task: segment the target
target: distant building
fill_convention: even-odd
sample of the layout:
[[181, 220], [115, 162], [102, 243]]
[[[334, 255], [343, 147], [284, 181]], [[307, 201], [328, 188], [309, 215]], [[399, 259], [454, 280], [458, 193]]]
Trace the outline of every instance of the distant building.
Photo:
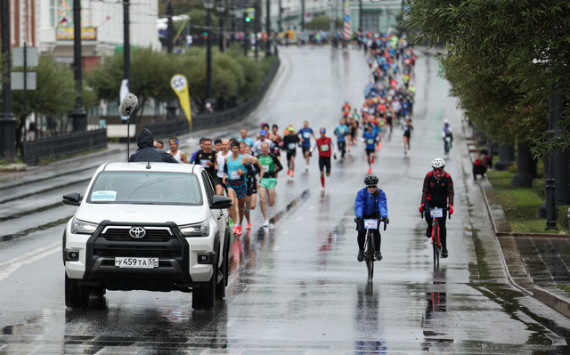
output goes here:
[[[21, 47], [25, 44], [30, 47], [38, 47], [41, 54], [51, 55], [58, 61], [64, 63], [73, 63], [73, 0], [9, 0], [10, 6], [10, 41], [11, 47]], [[110, 55], [116, 50], [122, 48], [123, 42], [123, 6], [120, 2], [94, 1], [82, 0], [82, 52], [84, 65], [90, 65], [98, 61], [101, 56]], [[131, 0], [130, 5], [130, 40], [131, 46], [161, 48], [156, 27], [156, 21], [158, 17], [158, 2], [154, 0]]]

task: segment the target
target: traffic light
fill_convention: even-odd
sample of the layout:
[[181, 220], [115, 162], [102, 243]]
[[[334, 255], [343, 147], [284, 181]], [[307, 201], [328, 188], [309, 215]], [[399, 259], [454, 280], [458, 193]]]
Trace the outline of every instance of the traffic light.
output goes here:
[[251, 20], [252, 19], [248, 16], [247, 17], [246, 15], [245, 20], [248, 24]]
[[207, 39], [208, 37], [208, 32], [206, 31], [204, 31], [203, 34], [204, 39]]

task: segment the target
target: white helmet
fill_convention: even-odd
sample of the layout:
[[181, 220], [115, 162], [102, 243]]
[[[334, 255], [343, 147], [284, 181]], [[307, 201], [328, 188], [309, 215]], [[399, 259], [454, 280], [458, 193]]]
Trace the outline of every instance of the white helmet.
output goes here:
[[445, 161], [441, 158], [436, 158], [432, 160], [431, 164], [432, 168], [439, 168], [443, 169], [445, 166]]
[[444, 119], [443, 123], [445, 124], [449, 124], [449, 120], [448, 119]]

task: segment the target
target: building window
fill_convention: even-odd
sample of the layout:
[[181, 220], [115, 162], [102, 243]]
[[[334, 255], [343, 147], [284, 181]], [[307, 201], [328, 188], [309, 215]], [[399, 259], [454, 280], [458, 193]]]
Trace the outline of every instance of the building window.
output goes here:
[[362, 27], [361, 25], [363, 31], [369, 31], [373, 33], [375, 33], [379, 31], [379, 13], [377, 12], [363, 12], [362, 15], [362, 23], [363, 21]]

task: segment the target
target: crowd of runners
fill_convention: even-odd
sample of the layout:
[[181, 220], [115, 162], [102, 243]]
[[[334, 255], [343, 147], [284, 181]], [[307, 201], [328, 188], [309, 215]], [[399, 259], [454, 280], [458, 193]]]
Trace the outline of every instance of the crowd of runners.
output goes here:
[[[291, 180], [299, 170], [308, 172], [311, 159], [318, 159], [321, 187], [325, 190], [325, 180], [331, 173], [331, 159], [343, 159], [361, 143], [367, 157], [369, 175], [372, 170], [376, 155], [381, 147], [382, 135], [391, 135], [397, 126], [401, 126], [404, 142], [404, 155], [410, 148], [410, 141], [413, 128], [411, 117], [413, 111], [415, 88], [411, 85], [416, 57], [412, 47], [406, 40], [405, 36], [399, 37], [393, 35], [367, 38], [365, 47], [367, 64], [370, 70], [370, 82], [365, 86], [362, 106], [352, 108], [348, 101], [341, 106], [338, 125], [329, 133], [324, 126], [314, 130], [305, 120], [300, 128], [290, 125], [281, 131], [276, 124], [260, 123], [260, 130], [251, 134], [243, 127], [235, 138], [213, 140], [205, 137], [200, 139], [200, 148], [188, 155], [178, 149], [179, 141], [174, 137], [169, 140], [167, 152], [179, 163], [201, 164], [210, 175], [217, 195], [226, 195], [234, 201], [229, 213], [233, 224], [232, 230], [235, 235], [241, 236], [244, 223], [247, 229], [251, 228], [251, 212], [259, 205], [264, 220], [263, 227], [268, 227], [269, 221], [267, 209], [275, 204], [277, 177], [286, 174]], [[153, 145], [164, 150], [164, 143], [156, 140]]]

